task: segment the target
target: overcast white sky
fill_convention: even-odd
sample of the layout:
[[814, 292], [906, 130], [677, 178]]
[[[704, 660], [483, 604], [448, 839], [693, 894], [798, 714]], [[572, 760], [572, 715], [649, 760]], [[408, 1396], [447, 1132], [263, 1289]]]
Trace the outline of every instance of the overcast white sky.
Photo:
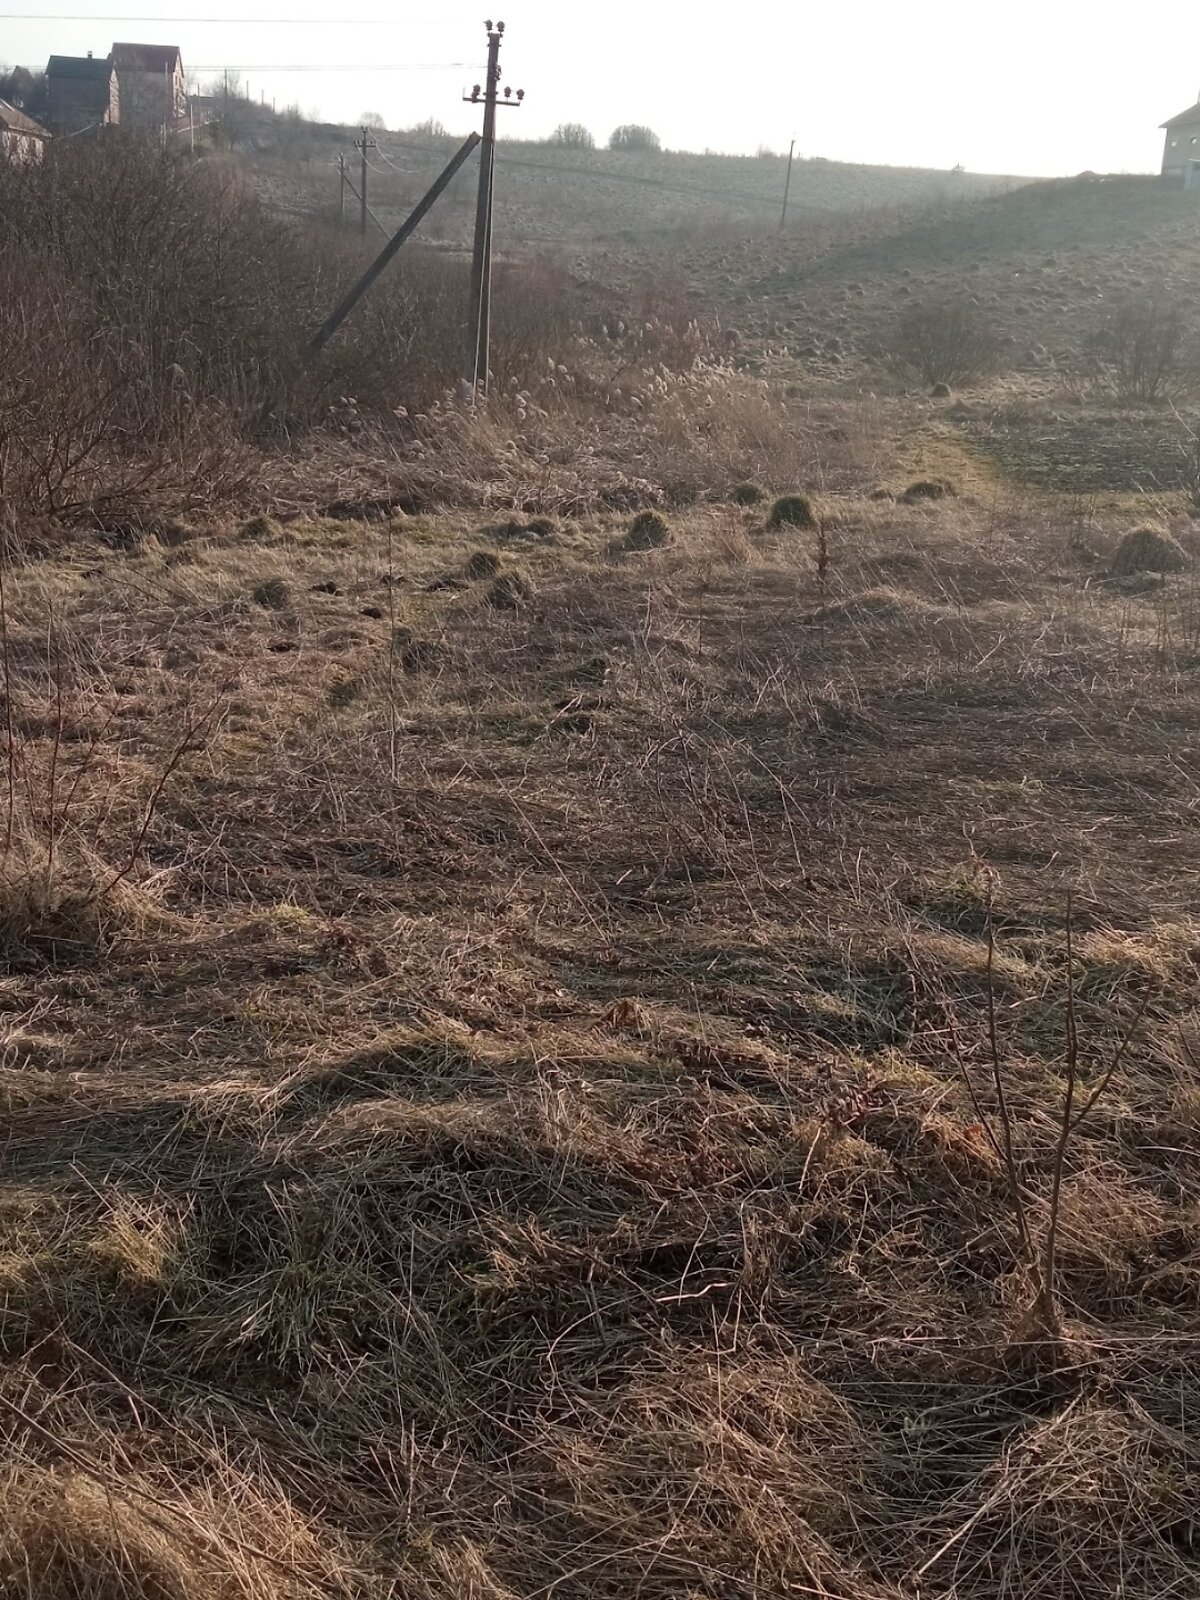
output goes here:
[[[648, 122], [669, 147], [752, 152], [761, 144], [784, 149], [794, 134], [800, 153], [849, 160], [1028, 174], [1157, 169], [1162, 151], [1157, 125], [1200, 96], [1200, 11], [1192, 0], [1162, 0], [1146, 13], [1110, 0], [857, 0], [857, 4], [802, 4], [797, 0], [692, 0], [610, 0], [592, 7], [574, 0], [508, 0], [497, 13], [509, 25], [503, 60], [507, 83], [527, 89], [527, 107], [505, 118], [512, 130], [539, 137], [564, 119], [586, 122], [602, 141], [620, 121]], [[205, 78], [224, 65], [240, 68], [253, 93], [342, 120], [375, 109], [394, 127], [437, 116], [455, 131], [472, 125], [459, 93], [480, 75], [487, 0], [241, 0], [194, 0], [186, 9], [167, 0], [0, 0], [0, 61], [43, 66], [50, 52], [103, 54], [115, 38], [179, 43], [189, 72]]]

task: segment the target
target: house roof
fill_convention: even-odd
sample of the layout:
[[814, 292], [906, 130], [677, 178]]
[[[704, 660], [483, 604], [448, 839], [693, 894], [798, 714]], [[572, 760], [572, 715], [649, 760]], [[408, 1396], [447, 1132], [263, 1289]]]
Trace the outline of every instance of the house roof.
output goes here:
[[1200, 100], [1160, 126], [1164, 129], [1170, 129], [1195, 123], [1200, 123]]
[[173, 73], [182, 62], [179, 47], [175, 45], [164, 45], [118, 42], [112, 46], [112, 59], [118, 71]]
[[0, 98], [0, 127], [10, 131], [40, 138], [49, 137], [48, 130], [22, 111]]
[[107, 82], [111, 74], [112, 64], [108, 57], [76, 57], [53, 55], [49, 58], [47, 73], [50, 77], [91, 80]]

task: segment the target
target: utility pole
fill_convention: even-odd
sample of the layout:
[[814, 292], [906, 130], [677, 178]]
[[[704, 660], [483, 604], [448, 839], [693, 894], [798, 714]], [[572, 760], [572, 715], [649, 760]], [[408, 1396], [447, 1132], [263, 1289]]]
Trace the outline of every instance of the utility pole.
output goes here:
[[362, 236], [366, 236], [368, 211], [367, 196], [367, 151], [376, 148], [376, 142], [368, 138], [368, 129], [364, 126], [361, 130], [361, 138], [354, 142], [354, 147], [360, 151], [361, 160], [360, 173], [360, 222], [359, 231]]
[[780, 226], [782, 230], [786, 225], [787, 214], [796, 139], [793, 137], [790, 145]]
[[491, 304], [491, 275], [494, 191], [496, 113], [500, 105], [517, 106], [524, 100], [524, 90], [518, 90], [514, 100], [512, 89], [506, 88], [503, 102], [499, 97], [500, 72], [499, 53], [505, 27], [502, 21], [494, 24], [489, 20], [486, 24], [489, 45], [486, 86], [474, 85], [471, 95], [463, 97], [470, 104], [485, 104], [470, 290], [470, 324], [465, 377], [473, 393], [487, 393], [489, 374]]
[[345, 231], [346, 187], [345, 156], [343, 152], [339, 152], [338, 158], [339, 180], [339, 231]]

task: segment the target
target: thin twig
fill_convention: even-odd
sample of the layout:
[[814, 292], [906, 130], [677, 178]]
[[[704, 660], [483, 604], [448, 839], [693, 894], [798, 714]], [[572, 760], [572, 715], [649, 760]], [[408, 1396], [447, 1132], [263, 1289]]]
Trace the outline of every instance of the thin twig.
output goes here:
[[10, 651], [7, 618], [7, 598], [4, 579], [4, 573], [8, 558], [8, 547], [6, 539], [0, 553], [0, 659], [2, 663], [7, 747], [6, 755], [7, 811], [4, 849], [6, 854], [12, 849], [15, 816], [16, 760], [15, 732], [13, 722]]
[[1013, 1123], [1004, 1082], [998, 1036], [995, 988], [995, 939], [992, 896], [989, 891], [987, 906], [986, 932], [987, 944], [986, 975], [986, 999], [989, 1054], [999, 1113], [1005, 1169], [1022, 1242], [1032, 1267], [1036, 1257], [1026, 1211], [1023, 1192], [1016, 1166], [1013, 1141]]
[[211, 706], [197, 722], [188, 724], [183, 735], [161, 771], [148, 799], [140, 825], [124, 864], [113, 873], [93, 898], [97, 901], [106, 898], [133, 869], [137, 861], [167, 783], [193, 745], [193, 739], [210, 727], [221, 702], [215, 699]]

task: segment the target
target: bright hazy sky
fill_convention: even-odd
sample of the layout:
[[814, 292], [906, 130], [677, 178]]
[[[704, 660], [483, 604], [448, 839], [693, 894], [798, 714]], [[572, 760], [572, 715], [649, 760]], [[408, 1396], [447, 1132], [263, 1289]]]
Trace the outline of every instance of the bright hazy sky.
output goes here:
[[[1157, 169], [1162, 147], [1157, 125], [1200, 95], [1200, 13], [1192, 0], [1163, 0], [1145, 10], [1107, 0], [872, 0], [816, 5], [795, 0], [693, 0], [608, 0], [592, 7], [574, 0], [508, 0], [498, 13], [506, 22], [505, 81], [528, 92], [525, 109], [505, 115], [505, 126], [532, 138], [567, 120], [585, 122], [602, 141], [618, 122], [652, 124], [668, 147], [752, 152], [761, 145], [785, 149], [794, 134], [799, 153], [847, 160], [1025, 174]], [[105, 53], [115, 38], [180, 44], [190, 75], [207, 78], [223, 65], [240, 68], [253, 93], [342, 121], [375, 109], [395, 128], [433, 116], [465, 132], [475, 115], [459, 101], [484, 59], [486, 0], [241, 0], [193, 0], [187, 10], [168, 0], [0, 0], [0, 61], [43, 66], [49, 53]]]

